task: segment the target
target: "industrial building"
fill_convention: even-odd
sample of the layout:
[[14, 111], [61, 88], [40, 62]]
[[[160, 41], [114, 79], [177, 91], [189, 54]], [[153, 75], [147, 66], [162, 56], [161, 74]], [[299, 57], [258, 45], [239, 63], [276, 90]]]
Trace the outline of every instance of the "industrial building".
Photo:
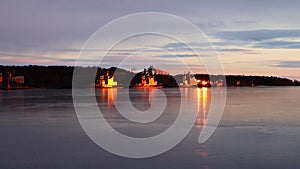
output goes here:
[[24, 88], [25, 80], [24, 76], [16, 76], [12, 73], [10, 72], [6, 72], [4, 73], [0, 73], [0, 88], [6, 90], [15, 89], [19, 89]]

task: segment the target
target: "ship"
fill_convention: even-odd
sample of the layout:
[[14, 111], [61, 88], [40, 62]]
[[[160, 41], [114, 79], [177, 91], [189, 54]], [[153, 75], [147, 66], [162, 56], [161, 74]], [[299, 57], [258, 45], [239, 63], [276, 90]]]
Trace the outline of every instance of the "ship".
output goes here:
[[164, 75], [168, 75], [168, 73], [161, 70], [157, 69], [152, 66], [150, 66], [147, 70], [145, 67], [144, 71], [139, 74], [138, 80], [139, 82], [130, 86], [132, 88], [162, 88], [163, 86], [161, 83], [160, 85], [156, 79], [156, 75], [159, 74]]
[[182, 79], [182, 83], [178, 84], [180, 85], [180, 87], [184, 88], [197, 87], [197, 86], [200, 81], [201, 80], [197, 80], [189, 71], [186, 73], [184, 72]]
[[210, 81], [202, 80], [198, 80], [198, 85], [196, 86], [201, 87], [211, 87], [211, 82]]
[[108, 70], [105, 75], [100, 75], [100, 78], [96, 81], [95, 88], [111, 88], [120, 87], [116, 81], [114, 81], [114, 77], [108, 73], [110, 72]]

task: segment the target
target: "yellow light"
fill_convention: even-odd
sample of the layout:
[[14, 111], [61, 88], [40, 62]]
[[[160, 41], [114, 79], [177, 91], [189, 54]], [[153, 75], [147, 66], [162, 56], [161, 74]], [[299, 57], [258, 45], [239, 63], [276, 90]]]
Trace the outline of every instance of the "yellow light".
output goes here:
[[198, 83], [202, 81], [201, 80], [197, 80]]
[[208, 82], [206, 81], [202, 81], [202, 85], [207, 85]]

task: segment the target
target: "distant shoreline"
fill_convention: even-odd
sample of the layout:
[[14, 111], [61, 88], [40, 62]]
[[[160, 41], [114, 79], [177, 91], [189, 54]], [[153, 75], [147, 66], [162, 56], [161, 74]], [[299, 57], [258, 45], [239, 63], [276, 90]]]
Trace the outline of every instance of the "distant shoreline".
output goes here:
[[[300, 87], [300, 86], [252, 86], [254, 87], [250, 86], [224, 86], [222, 87], [217, 87], [218, 88], [226, 88], [224, 87], [228, 88], [276, 88], [283, 87], [281, 88], [296, 87]], [[17, 91], [26, 90], [70, 90], [73, 88], [35, 88], [25, 87], [27, 88], [13, 89], [8, 90], [10, 91], [19, 90]], [[94, 88], [97, 90], [102, 90], [119, 89], [124, 89], [122, 88]], [[157, 89], [167, 89], [176, 88], [174, 87], [167, 87], [163, 88], [154, 88]], [[132, 88], [130, 89], [142, 90], [145, 88]], [[8, 91], [6, 90], [0, 89], [0, 91]], [[177, 87], [180, 88], [184, 89], [184, 87]], [[212, 87], [212, 88], [216, 88], [216, 87]]]
[[[36, 89], [34, 88], [43, 89], [68, 89], [72, 88], [73, 72], [75, 67], [71, 66], [0, 66], [0, 89], [5, 89], [5, 85], [6, 86], [10, 83], [12, 89]], [[300, 82], [296, 80], [291, 80], [286, 78], [282, 78], [273, 76], [255, 76], [233, 75], [225, 75], [226, 79], [223, 85], [228, 87], [231, 86], [239, 87], [256, 86], [299, 86]], [[108, 73], [112, 76], [115, 76], [116, 81], [118, 81], [118, 84], [131, 84], [136, 83], [140, 80], [139, 73], [134, 73], [124, 69], [118, 69], [118, 75], [114, 74], [116, 67], [107, 68], [87, 67], [76, 67], [88, 75], [97, 71], [97, 73], [95, 76], [95, 80], [104, 74]], [[174, 75], [175, 76], [167, 75], [156, 75], [156, 81], [166, 88], [169, 87], [177, 87], [180, 85], [176, 82], [182, 82], [184, 74]], [[193, 77], [198, 80], [204, 80], [209, 81], [213, 79], [219, 80], [221, 76], [217, 75], [199, 74], [192, 74]], [[9, 77], [9, 75], [15, 77], [19, 80], [17, 82], [6, 82]], [[87, 77], [81, 76], [82, 82]], [[135, 77], [132, 79], [128, 79], [128, 77]], [[130, 87], [124, 85], [122, 87]]]

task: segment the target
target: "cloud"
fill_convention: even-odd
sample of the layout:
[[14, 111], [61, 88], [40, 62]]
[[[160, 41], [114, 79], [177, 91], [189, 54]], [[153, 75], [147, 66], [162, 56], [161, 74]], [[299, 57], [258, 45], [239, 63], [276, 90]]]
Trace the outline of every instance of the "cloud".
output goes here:
[[[181, 48], [192, 47], [190, 48], [195, 47], [209, 47], [214, 45], [221, 46], [226, 46], [229, 44], [226, 42], [210, 42], [212, 43], [208, 42], [186, 42], [186, 44], [177, 42], [175, 43], [169, 43], [166, 45], [162, 47], [165, 48]], [[230, 44], [232, 44], [231, 42]]]
[[195, 42], [181, 43], [178, 42], [174, 43], [169, 43], [161, 47], [164, 49], [168, 50], [185, 51], [190, 51], [192, 49], [201, 47], [205, 47], [212, 46], [210, 43], [206, 42]]
[[[6, 53], [0, 52], [0, 63], [3, 64], [9, 64], [7, 65], [14, 64], [22, 63], [27, 64], [47, 64], [45, 65], [59, 64], [74, 65], [75, 62], [76, 64], [77, 58], [58, 57], [42, 55], [32, 55], [26, 54], [10, 53]], [[96, 57], [92, 58], [82, 58], [78, 60], [78, 64], [87, 64], [96, 65], [101, 62], [100, 61], [100, 57]], [[121, 59], [118, 55], [111, 55], [109, 56], [104, 58], [101, 63], [103, 62], [108, 63], [115, 63]]]
[[270, 66], [272, 67], [276, 67], [285, 68], [300, 68], [300, 61], [281, 61], [276, 64]]
[[156, 57], [165, 58], [175, 58], [179, 57], [183, 58], [194, 57], [200, 57], [198, 55], [194, 54], [173, 54], [175, 55], [169, 54], [171, 55], [156, 55]]
[[[251, 50], [247, 49], [227, 47], [225, 46], [230, 46], [234, 44], [232, 43], [222, 42], [211, 42], [213, 43], [205, 42], [192, 42], [187, 44], [191, 45], [189, 47], [192, 49], [196, 49], [198, 50], [211, 52], [214, 50], [212, 49], [216, 49], [217, 52], [252, 52]], [[179, 51], [185, 52], [186, 51], [190, 51], [190, 49], [185, 44], [181, 43], [169, 43], [162, 48]], [[191, 57], [191, 55], [179, 55], [179, 57]], [[166, 55], [162, 55], [160, 56], [164, 56]], [[236, 46], [238, 45], [234, 45]], [[214, 48], [212, 48], [213, 46]], [[168, 57], [167, 55], [166, 57]], [[237, 43], [234, 43], [235, 44]]]
[[217, 48], [216, 51], [219, 52], [253, 52], [251, 50], [238, 48]]
[[261, 30], [257, 30], [237, 31], [228, 31], [218, 32], [214, 34], [215, 36], [224, 40], [228, 40], [247, 41], [261, 41], [273, 39], [278, 38], [289, 38], [300, 37], [300, 30], [270, 30], [262, 29]]
[[266, 42], [261, 42], [257, 43], [254, 45], [252, 46], [255, 48], [277, 48], [294, 49], [300, 49], [300, 42], [290, 41], [268, 41]]

